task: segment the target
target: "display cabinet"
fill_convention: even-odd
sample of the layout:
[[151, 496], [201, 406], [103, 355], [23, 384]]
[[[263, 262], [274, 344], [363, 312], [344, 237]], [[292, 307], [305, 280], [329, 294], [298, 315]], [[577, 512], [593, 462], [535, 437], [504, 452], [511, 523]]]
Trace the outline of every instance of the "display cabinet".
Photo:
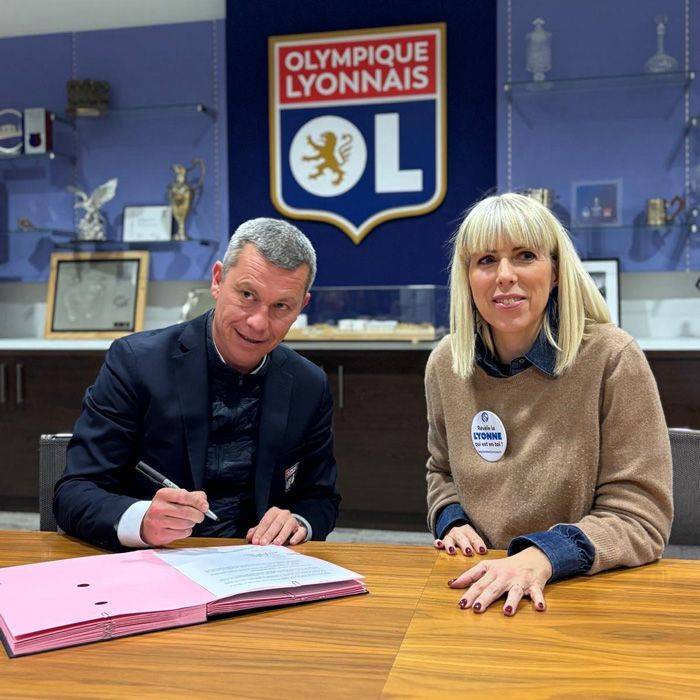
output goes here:
[[310, 302], [287, 334], [286, 341], [406, 341], [414, 343], [439, 339], [445, 334], [448, 326], [448, 287], [435, 285], [405, 285], [401, 286], [319, 286], [312, 289]]
[[[700, 269], [700, 246], [698, 240], [697, 150], [692, 144], [693, 102], [698, 94], [690, 38], [695, 20], [683, 0], [664, 0], [655, 8], [627, 0], [611, 3], [561, 3], [551, 0], [515, 2], [509, 0], [499, 5], [499, 80], [502, 88], [499, 103], [499, 186], [503, 189], [547, 188], [552, 209], [569, 231], [573, 242], [582, 258], [618, 258], [622, 272], [652, 272]], [[547, 35], [531, 26], [544, 20]], [[661, 30], [664, 34], [661, 46], [656, 42]]]
[[[21, 154], [0, 158], [0, 280], [44, 281], [50, 256], [54, 249], [85, 250], [150, 250], [153, 258], [151, 278], [155, 280], [169, 279], [180, 275], [197, 279], [208, 276], [221, 240], [216, 235], [221, 232], [222, 209], [219, 153], [214, 157], [206, 188], [207, 202], [192, 213], [207, 209], [199, 226], [194, 223], [196, 217], [190, 216], [188, 228], [192, 229], [190, 240], [123, 242], [122, 237], [122, 212], [124, 204], [166, 203], [165, 188], [172, 175], [169, 164], [176, 160], [189, 161], [192, 153], [197, 153], [203, 137], [212, 138], [215, 149], [219, 147], [218, 110], [203, 103], [183, 103], [110, 108], [97, 116], [78, 116], [51, 111], [53, 123], [62, 125], [54, 130], [54, 151], [41, 155]], [[98, 183], [113, 175], [119, 179], [116, 202], [105, 206], [109, 221], [106, 241], [86, 241], [78, 239], [74, 229], [81, 214], [73, 215], [73, 196], [66, 191], [67, 185], [82, 184], [82, 180]], [[85, 173], [84, 160], [107, 147], [114, 149], [110, 164], [101, 164], [95, 173]], [[27, 199], [17, 187], [17, 182], [36, 182], [44, 185], [41, 195], [33, 200]], [[164, 148], [161, 143], [177, 143], [177, 155], [152, 157]], [[136, 183], [141, 183], [136, 196]], [[144, 200], [143, 190], [149, 193]]]

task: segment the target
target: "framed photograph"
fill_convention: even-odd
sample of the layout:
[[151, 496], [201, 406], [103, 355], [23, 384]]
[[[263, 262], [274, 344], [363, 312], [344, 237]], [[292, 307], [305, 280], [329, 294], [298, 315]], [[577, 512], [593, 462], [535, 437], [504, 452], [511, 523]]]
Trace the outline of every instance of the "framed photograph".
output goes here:
[[172, 237], [172, 206], [158, 206], [125, 206], [123, 216], [123, 233], [122, 237], [124, 242], [170, 241]]
[[622, 180], [606, 180], [591, 182], [574, 182], [572, 198], [574, 214], [573, 218], [574, 226], [585, 227], [613, 226], [621, 224]]
[[112, 339], [143, 329], [143, 324], [148, 276], [149, 256], [148, 251], [119, 251], [115, 252], [69, 252], [52, 254], [47, 295], [47, 304], [44, 336], [48, 338]]
[[620, 327], [620, 306], [619, 283], [619, 261], [616, 257], [611, 259], [591, 259], [582, 261], [583, 265], [595, 283], [609, 307], [612, 322], [616, 325]]

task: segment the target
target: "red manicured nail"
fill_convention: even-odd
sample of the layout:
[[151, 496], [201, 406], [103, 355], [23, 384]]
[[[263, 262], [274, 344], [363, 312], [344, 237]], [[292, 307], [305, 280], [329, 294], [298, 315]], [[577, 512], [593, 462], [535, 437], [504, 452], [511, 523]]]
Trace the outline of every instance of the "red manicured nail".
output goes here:
[[467, 557], [468, 556], [472, 556], [473, 554], [473, 552], [471, 548], [467, 547], [466, 550]]
[[477, 602], [473, 605], [473, 609], [478, 612], [479, 611], [481, 610], [481, 603]]
[[510, 615], [512, 612], [512, 608], [510, 605], [506, 605], [508, 606], [505, 606], [504, 610], [507, 615]]
[[443, 547], [443, 542], [441, 540], [437, 540], [436, 542], [436, 546], [439, 547]]
[[456, 579], [454, 578], [452, 579], [450, 579], [447, 583], [448, 586], [451, 586], [454, 582]]
[[450, 554], [454, 554], [455, 552], [455, 548], [452, 546], [450, 546], [448, 550]]
[[466, 599], [461, 599], [458, 604], [461, 609], [465, 609], [466, 608], [468, 604], [468, 600]]
[[486, 548], [482, 546], [478, 550], [480, 554], [485, 554], [486, 552]]
[[536, 609], [543, 610], [544, 608], [544, 604], [542, 602], [538, 602], [536, 607], [538, 608]]

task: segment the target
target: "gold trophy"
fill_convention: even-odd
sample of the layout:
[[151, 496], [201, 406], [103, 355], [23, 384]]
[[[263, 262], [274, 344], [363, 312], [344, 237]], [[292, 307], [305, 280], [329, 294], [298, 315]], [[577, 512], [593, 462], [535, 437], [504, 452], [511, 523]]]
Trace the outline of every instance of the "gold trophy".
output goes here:
[[555, 199], [554, 190], [550, 188], [527, 188], [521, 191], [521, 193], [528, 197], [537, 201], [547, 208], [551, 210], [554, 204]]
[[[175, 174], [175, 180], [168, 185], [167, 191], [168, 199], [171, 205], [174, 219], [177, 224], [177, 229], [171, 240], [183, 241], [188, 239], [185, 227], [185, 223], [188, 216], [201, 195], [205, 171], [204, 162], [201, 158], [195, 158], [189, 168], [181, 164], [175, 164], [171, 166]], [[193, 184], [188, 181], [188, 174], [197, 168], [201, 171], [198, 181]]]
[[[680, 196], [676, 196], [669, 201], [662, 198], [652, 198], [647, 200], [646, 205], [646, 218], [648, 226], [663, 226], [674, 221], [676, 217], [685, 207], [685, 199]], [[673, 207], [674, 204], [678, 204], [676, 210], [669, 213], [669, 208]]]

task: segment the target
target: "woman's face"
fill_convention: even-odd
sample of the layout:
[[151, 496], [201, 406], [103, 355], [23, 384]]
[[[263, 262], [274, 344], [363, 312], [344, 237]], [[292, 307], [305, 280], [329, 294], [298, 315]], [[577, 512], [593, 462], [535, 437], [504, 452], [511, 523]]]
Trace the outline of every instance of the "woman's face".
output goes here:
[[547, 305], [549, 295], [557, 281], [554, 265], [549, 255], [539, 250], [507, 245], [498, 249], [478, 252], [471, 256], [468, 271], [470, 287], [475, 305], [482, 317], [490, 325], [495, 345], [521, 349], [524, 354], [534, 341]]

